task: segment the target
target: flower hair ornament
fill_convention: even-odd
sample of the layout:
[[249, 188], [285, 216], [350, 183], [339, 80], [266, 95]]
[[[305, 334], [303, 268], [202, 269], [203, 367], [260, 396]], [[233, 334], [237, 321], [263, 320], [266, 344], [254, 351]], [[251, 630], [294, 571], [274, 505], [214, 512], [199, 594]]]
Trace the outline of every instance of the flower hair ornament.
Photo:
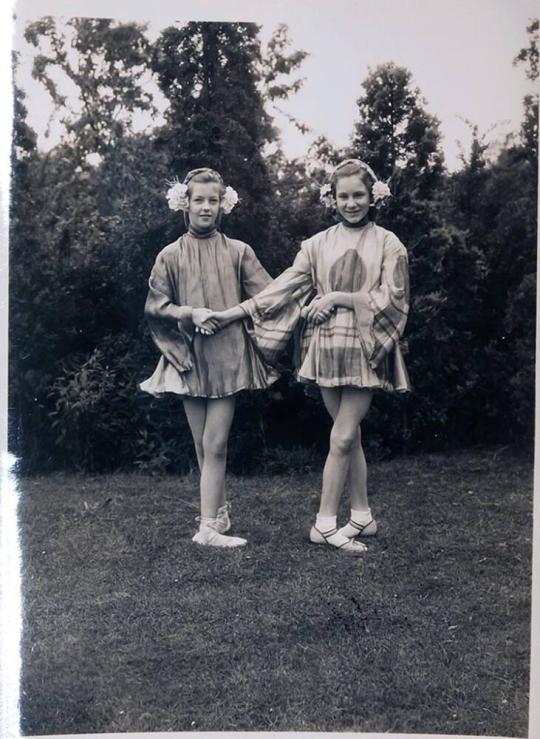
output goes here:
[[180, 183], [177, 179], [171, 182], [168, 182], [169, 188], [166, 194], [167, 201], [170, 209], [174, 211], [187, 211], [189, 206], [188, 187], [186, 183]]
[[226, 186], [225, 191], [221, 199], [221, 208], [224, 214], [229, 214], [238, 203], [239, 201], [239, 197], [236, 191], [230, 186]]
[[[192, 178], [197, 174], [210, 173], [217, 176], [214, 181], [218, 184], [223, 184], [221, 176], [213, 170], [205, 168], [190, 171], [186, 176], [182, 183], [176, 178], [172, 181], [166, 182], [169, 186], [166, 196], [170, 210], [187, 212], [189, 208], [189, 198], [188, 185]], [[225, 214], [229, 214], [239, 201], [239, 197], [236, 191], [230, 186], [226, 186], [220, 202], [221, 211]]]
[[[332, 179], [338, 175], [340, 169], [347, 165], [354, 164], [359, 168], [364, 170], [374, 181], [371, 189], [371, 194], [373, 202], [369, 205], [377, 207], [382, 204], [387, 198], [391, 196], [391, 192], [387, 183], [383, 181], [379, 180], [369, 165], [362, 161], [357, 159], [347, 159], [339, 164], [334, 170], [332, 174]], [[334, 186], [330, 183], [324, 183], [320, 189], [320, 202], [324, 205], [329, 208], [335, 207]]]

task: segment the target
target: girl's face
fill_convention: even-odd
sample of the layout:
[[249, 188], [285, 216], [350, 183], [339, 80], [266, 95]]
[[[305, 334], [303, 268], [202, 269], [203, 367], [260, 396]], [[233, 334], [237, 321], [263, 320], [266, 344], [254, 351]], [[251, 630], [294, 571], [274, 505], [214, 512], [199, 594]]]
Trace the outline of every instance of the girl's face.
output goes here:
[[190, 194], [188, 211], [190, 223], [197, 231], [209, 231], [214, 228], [219, 214], [221, 198], [221, 192], [220, 185], [214, 182], [206, 183], [201, 183], [195, 182], [190, 185]]
[[356, 225], [362, 221], [368, 214], [370, 205], [370, 191], [358, 174], [354, 174], [338, 178], [335, 186], [336, 192], [336, 207], [339, 214], [346, 222], [352, 225]]

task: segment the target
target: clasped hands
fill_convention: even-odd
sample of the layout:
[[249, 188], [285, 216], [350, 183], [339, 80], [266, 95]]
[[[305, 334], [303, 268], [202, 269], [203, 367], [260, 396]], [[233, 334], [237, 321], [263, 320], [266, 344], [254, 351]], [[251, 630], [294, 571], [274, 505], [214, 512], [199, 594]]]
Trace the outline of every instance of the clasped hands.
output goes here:
[[225, 311], [215, 311], [205, 308], [194, 308], [192, 312], [192, 320], [195, 327], [195, 332], [205, 335], [212, 335], [222, 329], [227, 325], [228, 321], [226, 321], [224, 315]]
[[[213, 335], [228, 325], [231, 321], [227, 314], [227, 311], [215, 311], [205, 308], [194, 308], [192, 312], [192, 320], [195, 326], [195, 332], [205, 335]], [[309, 305], [305, 306], [301, 311], [301, 315], [305, 320], [312, 321], [316, 324], [320, 324], [327, 320], [334, 311], [338, 307], [336, 301], [337, 294], [333, 293], [329, 293], [323, 296], [316, 296]]]

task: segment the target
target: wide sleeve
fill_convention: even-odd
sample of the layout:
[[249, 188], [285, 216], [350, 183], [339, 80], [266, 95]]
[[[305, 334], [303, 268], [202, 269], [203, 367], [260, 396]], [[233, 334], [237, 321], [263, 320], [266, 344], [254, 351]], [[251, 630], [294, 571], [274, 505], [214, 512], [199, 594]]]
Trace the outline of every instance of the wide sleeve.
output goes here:
[[409, 279], [407, 250], [394, 234], [389, 233], [385, 236], [380, 281], [378, 286], [371, 290], [353, 294], [353, 305], [361, 336], [372, 368], [376, 369], [381, 362], [396, 346], [405, 329], [409, 310]]
[[249, 245], [245, 245], [241, 258], [240, 267], [240, 280], [243, 297], [251, 298], [259, 293], [272, 282], [272, 278], [259, 261], [254, 251]]
[[151, 272], [148, 284], [149, 288], [144, 310], [152, 338], [154, 342], [164, 357], [181, 373], [192, 369], [192, 359], [191, 348], [194, 332], [194, 328], [191, 318], [191, 310], [189, 306], [178, 305], [178, 290], [177, 279], [170, 255], [164, 252], [159, 254]]
[[256, 344], [265, 358], [270, 364], [275, 365], [280, 355], [284, 350], [301, 317], [301, 312], [313, 290], [312, 266], [307, 246], [304, 242], [292, 265], [283, 272], [264, 289], [253, 297], [243, 302], [241, 306], [252, 319]]

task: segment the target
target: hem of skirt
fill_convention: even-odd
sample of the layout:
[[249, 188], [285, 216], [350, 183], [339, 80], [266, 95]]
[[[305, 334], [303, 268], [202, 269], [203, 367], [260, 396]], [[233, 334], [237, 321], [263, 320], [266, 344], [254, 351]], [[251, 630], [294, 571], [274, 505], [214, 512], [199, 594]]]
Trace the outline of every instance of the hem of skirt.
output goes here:
[[273, 384], [280, 378], [277, 376], [270, 380], [267, 385], [256, 385], [258, 386], [246, 385], [230, 391], [219, 394], [199, 394], [187, 392], [180, 392], [176, 390], [167, 389], [161, 390], [144, 389], [141, 384], [139, 385], [139, 389], [157, 398], [163, 397], [167, 395], [174, 395], [180, 398], [191, 397], [217, 399], [231, 396], [245, 390], [265, 390]]
[[360, 378], [355, 377], [347, 378], [340, 378], [336, 380], [326, 379], [319, 380], [315, 378], [308, 377], [298, 374], [296, 376], [298, 381], [305, 384], [314, 384], [320, 387], [333, 387], [350, 386], [362, 389], [366, 389], [375, 391], [392, 392], [403, 394], [411, 392], [411, 387], [400, 387], [396, 388], [389, 382], [374, 384], [367, 384], [362, 382]]

